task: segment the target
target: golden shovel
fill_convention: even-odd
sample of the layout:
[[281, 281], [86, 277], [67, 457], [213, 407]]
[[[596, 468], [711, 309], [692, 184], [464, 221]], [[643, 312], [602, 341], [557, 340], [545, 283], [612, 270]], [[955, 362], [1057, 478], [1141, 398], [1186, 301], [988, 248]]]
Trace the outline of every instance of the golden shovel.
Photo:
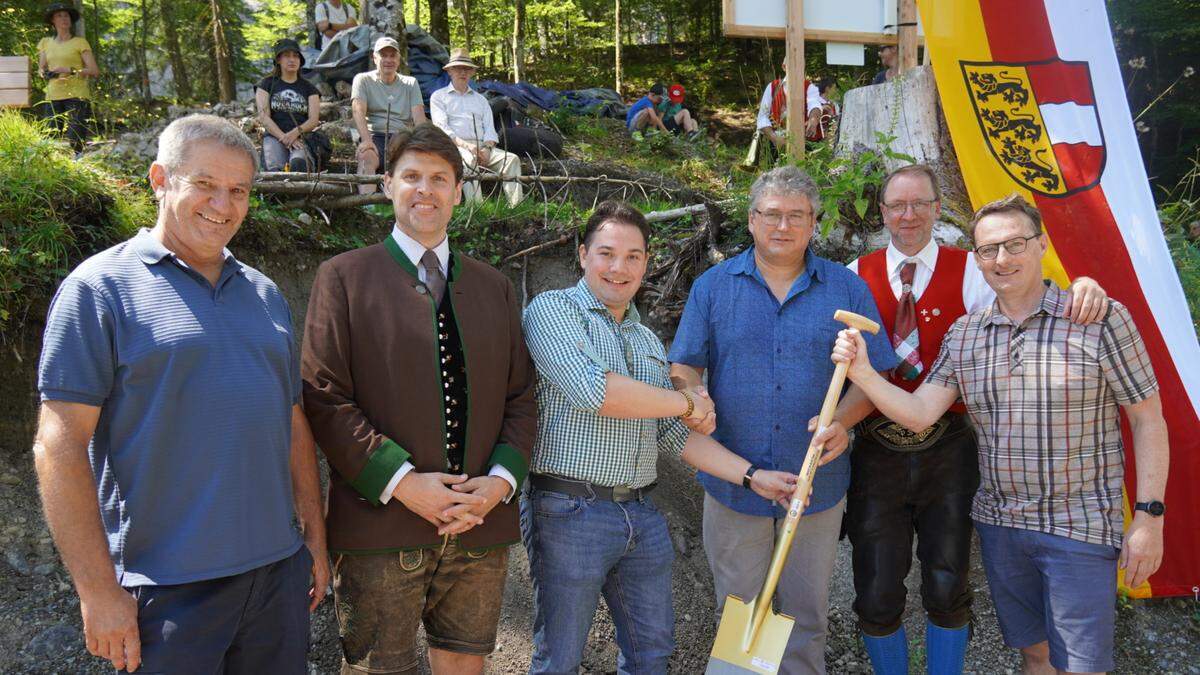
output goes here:
[[[791, 500], [785, 522], [776, 542], [771, 562], [762, 588], [757, 596], [748, 603], [737, 596], [727, 596], [722, 617], [706, 671], [706, 675], [718, 675], [752, 673], [771, 675], [778, 673], [795, 618], [773, 611], [772, 600], [812, 484], [822, 448], [810, 442]], [[848, 364], [838, 362], [818, 417], [818, 430], [831, 424], [847, 374]], [[870, 319], [844, 310], [837, 310], [833, 318], [854, 328], [876, 334], [880, 326]]]

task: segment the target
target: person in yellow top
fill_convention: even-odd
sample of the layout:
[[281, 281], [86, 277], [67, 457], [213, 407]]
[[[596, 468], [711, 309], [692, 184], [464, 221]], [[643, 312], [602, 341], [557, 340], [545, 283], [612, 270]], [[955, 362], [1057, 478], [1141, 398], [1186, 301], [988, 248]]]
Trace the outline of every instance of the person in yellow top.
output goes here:
[[45, 22], [53, 28], [54, 35], [43, 38], [37, 45], [39, 71], [47, 81], [45, 89], [46, 105], [60, 131], [65, 130], [72, 146], [77, 153], [81, 151], [88, 131], [88, 121], [91, 116], [88, 78], [99, 76], [99, 69], [90, 46], [85, 38], [74, 35], [74, 24], [79, 18], [79, 11], [68, 3], [54, 3], [48, 6], [44, 14]]

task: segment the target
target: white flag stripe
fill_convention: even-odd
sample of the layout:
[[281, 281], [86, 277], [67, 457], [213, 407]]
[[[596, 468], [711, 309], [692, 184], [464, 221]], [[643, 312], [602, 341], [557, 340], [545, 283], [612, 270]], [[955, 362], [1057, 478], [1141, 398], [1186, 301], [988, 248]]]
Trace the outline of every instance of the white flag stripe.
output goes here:
[[1102, 138], [1094, 106], [1084, 106], [1073, 102], [1040, 104], [1039, 108], [1051, 143], [1084, 143], [1094, 146], [1103, 146]]
[[1101, 185], [1130, 256], [1144, 295], [1170, 353], [1194, 409], [1200, 410], [1200, 360], [1200, 348], [1182, 288], [1164, 239], [1134, 130], [1115, 51], [1111, 39], [1111, 27], [1102, 0], [1057, 0], [1044, 3], [1059, 57], [1066, 61], [1089, 61], [1106, 148], [1107, 158]]

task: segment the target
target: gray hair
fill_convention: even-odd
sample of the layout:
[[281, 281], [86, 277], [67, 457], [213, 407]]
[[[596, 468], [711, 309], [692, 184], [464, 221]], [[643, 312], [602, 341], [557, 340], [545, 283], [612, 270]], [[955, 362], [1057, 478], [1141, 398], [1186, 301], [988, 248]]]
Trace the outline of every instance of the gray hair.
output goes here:
[[156, 162], [171, 171], [176, 170], [186, 161], [189, 149], [198, 142], [213, 141], [225, 147], [244, 152], [258, 172], [258, 153], [248, 136], [228, 120], [213, 115], [203, 114], [192, 114], [172, 121], [159, 136]]
[[809, 200], [814, 216], [820, 212], [820, 199], [818, 187], [809, 175], [799, 168], [794, 166], [781, 166], [773, 169], [759, 176], [750, 188], [750, 206], [752, 210], [756, 209], [759, 201], [763, 196], [770, 194], [780, 196], [804, 196]]

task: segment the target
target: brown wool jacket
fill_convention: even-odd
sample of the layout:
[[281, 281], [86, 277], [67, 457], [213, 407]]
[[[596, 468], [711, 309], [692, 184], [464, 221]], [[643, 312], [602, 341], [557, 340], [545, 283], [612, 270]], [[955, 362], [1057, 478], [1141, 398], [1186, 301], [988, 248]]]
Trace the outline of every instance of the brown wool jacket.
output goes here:
[[[382, 505], [378, 498], [397, 469], [407, 460], [420, 472], [445, 471], [447, 466], [435, 308], [407, 257], [389, 236], [385, 242], [339, 255], [322, 264], [315, 278], [308, 307], [301, 364], [304, 387], [304, 407], [316, 440], [331, 465], [327, 520], [329, 548], [334, 552], [358, 553], [441, 546], [435, 527], [394, 499]], [[486, 475], [494, 464], [501, 464], [522, 484], [537, 428], [533, 368], [522, 333], [519, 302], [511, 283], [493, 267], [452, 252], [447, 286], [461, 335], [468, 376], [468, 409], [464, 469], [470, 477]], [[513, 543], [520, 539], [516, 496], [496, 506], [482, 524], [460, 536], [462, 547], [475, 550]]]

